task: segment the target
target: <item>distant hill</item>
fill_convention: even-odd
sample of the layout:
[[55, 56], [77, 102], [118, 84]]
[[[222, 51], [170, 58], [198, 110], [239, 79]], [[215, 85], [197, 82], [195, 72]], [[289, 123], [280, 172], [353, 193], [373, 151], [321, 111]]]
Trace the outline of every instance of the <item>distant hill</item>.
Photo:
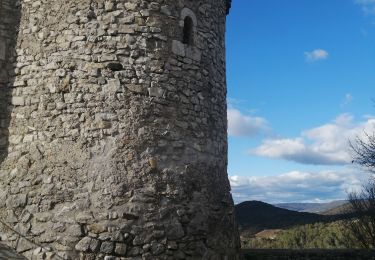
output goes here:
[[323, 215], [305, 212], [299, 212], [281, 208], [273, 206], [273, 205], [258, 201], [246, 201], [235, 206], [237, 223], [239, 224], [240, 231], [242, 235], [253, 235], [261, 231], [269, 229], [284, 229], [298, 225], [312, 224], [318, 222], [330, 222], [345, 218], [345, 216], [339, 215]]
[[317, 213], [321, 213], [326, 212], [332, 209], [337, 208], [347, 203], [347, 201], [343, 200], [337, 200], [339, 201], [335, 201], [327, 203], [285, 203], [275, 204], [276, 207], [282, 208], [295, 211], [304, 212]]
[[345, 214], [349, 214], [353, 212], [353, 209], [350, 203], [348, 202], [346, 202], [346, 203], [330, 209], [326, 211], [320, 213], [320, 214], [325, 215], [336, 215]]

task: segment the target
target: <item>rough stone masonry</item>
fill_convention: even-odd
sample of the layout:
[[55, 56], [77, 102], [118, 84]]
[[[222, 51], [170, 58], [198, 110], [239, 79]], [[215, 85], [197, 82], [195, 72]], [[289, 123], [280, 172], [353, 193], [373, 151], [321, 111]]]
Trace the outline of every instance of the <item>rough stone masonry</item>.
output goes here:
[[238, 259], [239, 239], [234, 216], [234, 210], [227, 174], [227, 140], [225, 48], [225, 21], [230, 4], [227, 0], [0, 0], [0, 239], [30, 259]]

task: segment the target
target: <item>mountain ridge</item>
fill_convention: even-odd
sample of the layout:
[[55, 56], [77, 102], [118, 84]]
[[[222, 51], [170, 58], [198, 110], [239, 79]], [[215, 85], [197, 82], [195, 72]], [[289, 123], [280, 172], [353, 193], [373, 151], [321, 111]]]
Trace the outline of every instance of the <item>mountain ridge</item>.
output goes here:
[[253, 235], [261, 231], [269, 229], [284, 229], [299, 225], [311, 224], [319, 222], [327, 223], [346, 218], [346, 215], [324, 215], [306, 212], [300, 212], [277, 207], [273, 205], [259, 201], [246, 201], [235, 206], [236, 218], [240, 231], [241, 235]]
[[349, 202], [345, 200], [335, 200], [337, 201], [333, 201], [326, 203], [284, 203], [272, 204], [277, 207], [295, 211], [302, 212], [319, 213], [323, 213], [332, 209], [337, 208]]

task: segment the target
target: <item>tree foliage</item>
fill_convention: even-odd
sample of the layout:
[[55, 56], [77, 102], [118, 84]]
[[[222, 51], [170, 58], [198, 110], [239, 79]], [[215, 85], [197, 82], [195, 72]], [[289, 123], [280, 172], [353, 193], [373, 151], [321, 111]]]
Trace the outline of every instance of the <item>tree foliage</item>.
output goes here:
[[[372, 249], [375, 248], [375, 180], [373, 177], [363, 188], [361, 192], [351, 192], [348, 197], [349, 204], [350, 202], [352, 212], [356, 215], [356, 217], [345, 222], [345, 225], [362, 248]], [[374, 175], [375, 173], [375, 133], [371, 134], [365, 134], [365, 138], [357, 138], [355, 143], [351, 143], [351, 148], [354, 153], [353, 158], [353, 163], [366, 168], [370, 172]]]
[[350, 144], [351, 148], [354, 153], [353, 154], [353, 163], [354, 163], [367, 168], [370, 172], [375, 173], [375, 133], [371, 134], [365, 133], [365, 137], [364, 138], [360, 138], [358, 137], [354, 143], [352, 141]]
[[317, 223], [298, 226], [290, 229], [280, 231], [277, 235], [275, 239], [257, 238], [256, 237], [243, 239], [242, 243], [244, 248], [271, 249], [334, 249], [357, 248], [361, 248], [361, 246], [347, 229], [342, 220], [330, 223]]
[[370, 249], [375, 248], [375, 183], [372, 179], [366, 186], [364, 186], [361, 192], [354, 192], [350, 194], [348, 199], [351, 206], [350, 210], [354, 213], [356, 217], [352, 219], [345, 221], [345, 225], [351, 232], [353, 236], [358, 242], [362, 248]]

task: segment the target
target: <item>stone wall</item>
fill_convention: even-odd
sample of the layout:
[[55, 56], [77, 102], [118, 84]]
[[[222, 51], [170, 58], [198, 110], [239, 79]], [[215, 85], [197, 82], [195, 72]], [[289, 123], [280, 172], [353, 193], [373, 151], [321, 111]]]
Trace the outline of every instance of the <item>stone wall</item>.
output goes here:
[[[239, 243], [227, 173], [227, 142], [225, 56], [225, 18], [228, 2], [224, 0], [161, 0], [155, 1], [133, 0], [23, 0], [19, 35], [6, 41], [17, 38], [16, 55], [2, 65], [1, 72], [9, 74], [9, 89], [8, 94], [2, 97], [2, 106], [6, 105], [6, 110], [1, 109], [3, 154], [0, 175], [0, 217], [11, 229], [0, 226], [0, 238], [29, 258], [57, 255], [66, 259], [112, 259], [123, 257], [134, 259], [215, 259], [219, 257], [237, 258]], [[10, 3], [18, 3], [13, 0], [1, 0], [1, 12], [7, 13]], [[9, 37], [6, 22], [0, 21], [1, 37]], [[185, 27], [186, 16], [192, 21], [190, 29]], [[184, 33], [190, 33], [188, 43], [184, 42]], [[34, 242], [21, 238], [16, 231]]]
[[0, 259], [9, 260], [26, 260], [28, 259], [24, 257], [19, 255], [12, 249], [0, 243]]
[[15, 52], [15, 48], [17, 37], [20, 13], [19, 2], [14, 0], [1, 0], [0, 3], [0, 163], [3, 161], [7, 154], [8, 140], [8, 128], [10, 119], [11, 109], [9, 105], [11, 97], [11, 84], [9, 81], [14, 74], [14, 68], [12, 64], [14, 62]]
[[353, 250], [270, 250], [242, 250], [246, 260], [365, 260], [375, 260], [375, 251]]

